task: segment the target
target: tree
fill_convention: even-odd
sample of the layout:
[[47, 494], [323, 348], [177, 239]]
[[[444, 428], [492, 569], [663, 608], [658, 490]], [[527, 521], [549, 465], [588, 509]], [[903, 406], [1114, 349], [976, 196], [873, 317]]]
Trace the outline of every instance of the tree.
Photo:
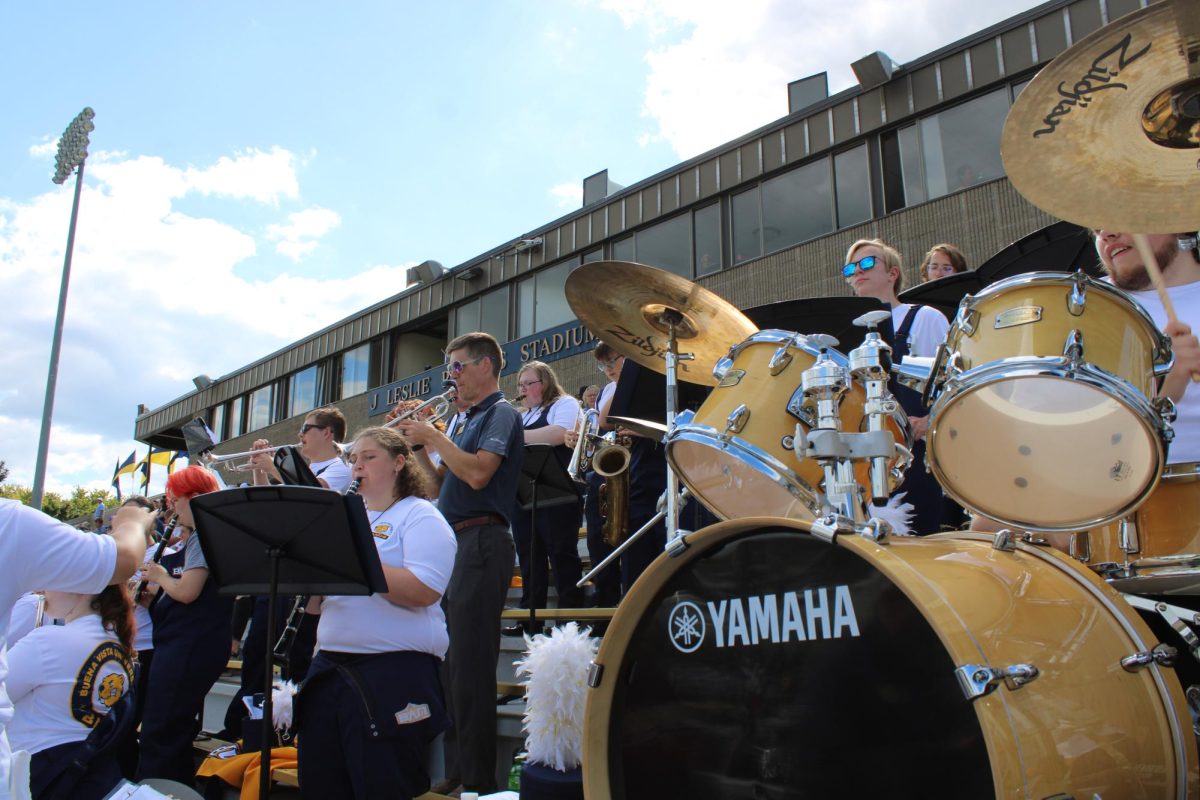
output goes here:
[[0, 483], [6, 481], [9, 474], [9, 470], [4, 460], [0, 460]]
[[[98, 501], [103, 500], [107, 508], [111, 510], [118, 505], [115, 495], [104, 489], [86, 489], [76, 486], [67, 499], [54, 492], [44, 492], [42, 510], [50, 516], [63, 521], [68, 521], [84, 518], [90, 520]], [[29, 503], [32, 497], [32, 488], [16, 485], [1, 485], [0, 490], [0, 497], [15, 499], [25, 504]]]

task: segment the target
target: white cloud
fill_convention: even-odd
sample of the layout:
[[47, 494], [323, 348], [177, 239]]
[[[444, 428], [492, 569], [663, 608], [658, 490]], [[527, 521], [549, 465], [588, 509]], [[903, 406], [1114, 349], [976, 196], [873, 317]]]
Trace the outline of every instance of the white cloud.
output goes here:
[[556, 208], [567, 210], [579, 209], [582, 205], [583, 192], [581, 183], [575, 182], [555, 184], [547, 190], [549, 195], [555, 202]]
[[788, 114], [786, 83], [820, 72], [828, 72], [831, 94], [856, 84], [849, 63], [880, 49], [902, 64], [1033, 6], [1032, 0], [1004, 0], [983, 4], [964, 4], [959, 0], [927, 0], [922, 4], [885, 2], [881, 0], [846, 0], [834, 7], [817, 0], [743, 0], [734, 11], [725, 0], [594, 0], [599, 7], [618, 15], [626, 27], [645, 26], [656, 44], [645, 55], [649, 70], [644, 91], [643, 113], [651, 126], [638, 137], [643, 144], [664, 139], [681, 158], [689, 158]]
[[269, 240], [278, 242], [275, 249], [281, 254], [296, 261], [315, 250], [321, 237], [340, 225], [342, 217], [336, 212], [326, 208], [314, 207], [303, 211], [288, 214], [286, 224], [271, 224], [266, 227], [265, 234]]
[[30, 156], [37, 158], [43, 158], [53, 156], [57, 150], [58, 140], [49, 140], [30, 146], [28, 151]]
[[[191, 389], [190, 377], [202, 373], [220, 376], [404, 288], [406, 265], [339, 265], [337, 278], [306, 278], [284, 274], [254, 281], [239, 276], [257, 251], [254, 238], [227, 220], [186, 214], [176, 208], [177, 201], [194, 192], [267, 203], [300, 195], [291, 154], [278, 149], [221, 159], [213, 166], [176, 167], [155, 156], [111, 157], [89, 164], [81, 202], [62, 349], [47, 478], [48, 488], [109, 483], [113, 462], [134, 448], [130, 437], [137, 404], [156, 406]], [[13, 481], [28, 483], [32, 476], [72, 190], [66, 186], [29, 199], [0, 198], [0, 294], [4, 299], [5, 341], [0, 356], [0, 456], [10, 466]], [[314, 208], [290, 214], [281, 213], [273, 229], [299, 243], [314, 240], [339, 222], [339, 215], [329, 209]], [[263, 177], [282, 165], [288, 168], [271, 179]], [[239, 211], [235, 203], [228, 212], [231, 221]]]

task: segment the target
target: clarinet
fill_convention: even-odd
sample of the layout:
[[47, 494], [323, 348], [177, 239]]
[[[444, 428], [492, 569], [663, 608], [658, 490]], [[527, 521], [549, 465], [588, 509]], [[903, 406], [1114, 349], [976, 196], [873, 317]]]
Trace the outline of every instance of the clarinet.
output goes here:
[[[287, 666], [299, 627], [306, 612], [306, 607], [312, 595], [297, 595], [283, 630], [272, 651], [273, 660], [281, 666]], [[351, 481], [345, 493], [346, 496], [357, 495], [361, 480], [356, 479]]]
[[[170, 538], [170, 533], [173, 529], [178, 518], [178, 514], [174, 514], [164, 527], [164, 531], [158, 543], [155, 551], [152, 557], [152, 563], [156, 564], [160, 563], [163, 557], [165, 549]], [[140, 603], [146, 590], [148, 584], [148, 580], [144, 575], [136, 588], [133, 599], [133, 603]]]

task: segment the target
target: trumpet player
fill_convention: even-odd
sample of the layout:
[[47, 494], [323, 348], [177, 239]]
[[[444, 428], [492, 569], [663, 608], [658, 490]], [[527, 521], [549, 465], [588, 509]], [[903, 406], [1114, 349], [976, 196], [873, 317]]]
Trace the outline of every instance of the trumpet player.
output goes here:
[[[330, 405], [315, 410], [307, 414], [298, 433], [299, 451], [322, 486], [344, 493], [351, 480], [350, 468], [342, 458], [338, 443], [344, 440], [346, 429], [346, 421], [340, 410]], [[252, 446], [252, 450], [262, 450], [262, 453], [251, 457], [251, 463], [254, 468], [254, 485], [262, 485], [272, 480], [278, 483], [281, 477], [273, 462], [272, 456], [274, 451], [267, 439], [258, 439]]]
[[[521, 608], [546, 608], [548, 592], [549, 567], [553, 570], [559, 608], [577, 608], [583, 605], [583, 592], [576, 585], [583, 571], [578, 552], [578, 531], [582, 517], [581, 505], [577, 502], [540, 509], [535, 513], [517, 508], [513, 520], [513, 533], [523, 580]], [[564, 444], [567, 431], [574, 428], [580, 412], [578, 400], [563, 391], [554, 371], [542, 361], [531, 361], [523, 366], [518, 376], [518, 386], [523, 399], [522, 427], [526, 444], [550, 444], [565, 469], [571, 457], [571, 450]]]

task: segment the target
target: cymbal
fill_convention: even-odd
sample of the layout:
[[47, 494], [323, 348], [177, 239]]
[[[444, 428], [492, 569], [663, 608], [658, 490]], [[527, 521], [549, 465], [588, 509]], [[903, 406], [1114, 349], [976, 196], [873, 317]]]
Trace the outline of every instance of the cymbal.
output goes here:
[[1196, 0], [1171, 0], [1128, 14], [1074, 44], [1044, 67], [1019, 95], [1004, 124], [1001, 151], [1007, 176], [1026, 199], [1048, 213], [1086, 227], [1130, 233], [1170, 233], [1195, 230], [1200, 223], [1200, 170], [1200, 71], [1190, 77], [1183, 37], [1176, 22], [1176, 2], [1180, 16], [1196, 13], [1185, 5]]
[[639, 435], [653, 440], [660, 441], [667, 435], [668, 429], [665, 424], [654, 421], [635, 418], [610, 415], [606, 421], [615, 426], [628, 429]]
[[718, 380], [711, 374], [716, 362], [727, 354], [730, 347], [757, 331], [757, 327], [734, 306], [716, 294], [674, 273], [630, 262], [603, 261], [584, 264], [570, 273], [565, 286], [566, 298], [575, 314], [592, 332], [619, 353], [661, 374], [666, 374], [665, 358], [671, 321], [674, 320], [679, 354], [692, 354], [692, 360], [678, 360], [678, 379], [696, 384], [715, 385]]

